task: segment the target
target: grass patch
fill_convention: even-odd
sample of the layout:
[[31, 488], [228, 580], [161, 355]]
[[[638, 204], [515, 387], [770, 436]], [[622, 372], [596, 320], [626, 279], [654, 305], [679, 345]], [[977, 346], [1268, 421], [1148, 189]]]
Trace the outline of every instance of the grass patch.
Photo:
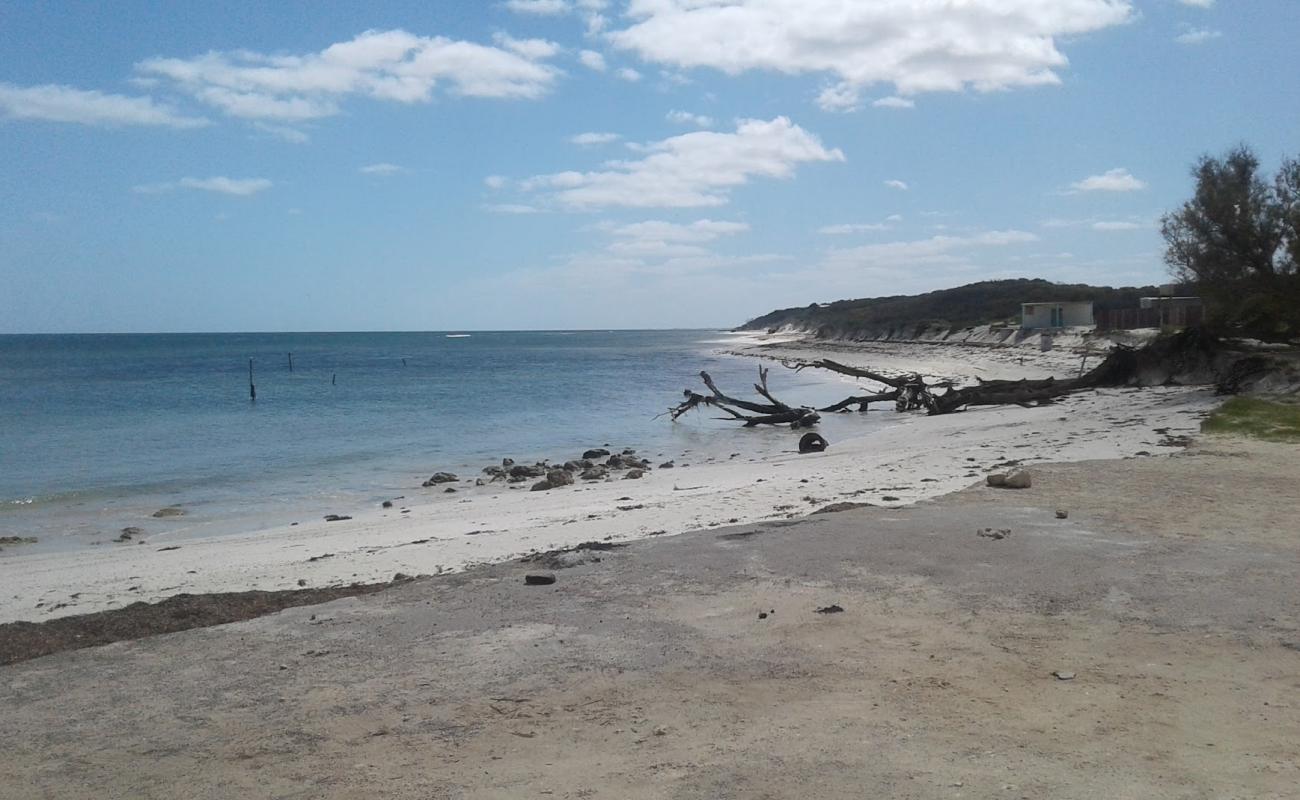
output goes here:
[[1203, 432], [1242, 435], [1271, 441], [1300, 442], [1300, 405], [1293, 401], [1266, 400], [1249, 397], [1233, 397], [1201, 424]]

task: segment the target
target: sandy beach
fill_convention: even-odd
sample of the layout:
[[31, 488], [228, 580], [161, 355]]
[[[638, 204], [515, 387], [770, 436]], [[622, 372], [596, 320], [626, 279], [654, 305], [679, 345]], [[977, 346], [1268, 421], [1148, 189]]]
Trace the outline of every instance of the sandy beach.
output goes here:
[[[1181, 438], [1198, 431], [1200, 419], [1219, 402], [1207, 389], [1164, 387], [1139, 390], [1109, 389], [1079, 394], [1045, 408], [982, 408], [948, 416], [899, 415], [896, 424], [833, 442], [825, 453], [797, 455], [791, 435], [789, 454], [761, 460], [712, 456], [672, 469], [651, 469], [642, 479], [582, 484], [546, 492], [528, 492], [527, 484], [475, 486], [467, 475], [455, 494], [413, 486], [392, 508], [322, 509], [322, 516], [298, 524], [217, 537], [177, 539], [150, 535], [145, 543], [109, 543], [72, 552], [28, 553], [14, 547], [0, 555], [0, 622], [36, 621], [105, 610], [180, 594], [329, 587], [388, 581], [394, 576], [439, 574], [593, 540], [618, 542], [771, 519], [795, 519], [828, 504], [846, 501], [898, 508], [980, 483], [986, 473], [1009, 465], [1158, 456], [1181, 451]], [[742, 336], [720, 347], [764, 359], [829, 357], [887, 372], [919, 371], [928, 377], [959, 381], [1075, 374], [1082, 354], [1064, 346], [1043, 354], [1032, 341], [1017, 347], [911, 344], [829, 343], [788, 336]], [[896, 415], [888, 403], [872, 408], [870, 415]], [[324, 513], [339, 513], [352, 519], [326, 523]], [[585, 446], [575, 442], [574, 458]]]
[[68, 652], [0, 668], [0, 794], [14, 798], [499, 798], [536, 796], [566, 798], [1091, 798], [1291, 798], [1300, 775], [1300, 627], [1294, 511], [1300, 479], [1294, 446], [1203, 438], [1174, 456], [1037, 465], [1032, 489], [1014, 492], [978, 486], [904, 508], [871, 508], [649, 539], [611, 550], [570, 554], [551, 586], [526, 586], [522, 577], [540, 566], [513, 562], [420, 580], [373, 595], [291, 610], [249, 621]]

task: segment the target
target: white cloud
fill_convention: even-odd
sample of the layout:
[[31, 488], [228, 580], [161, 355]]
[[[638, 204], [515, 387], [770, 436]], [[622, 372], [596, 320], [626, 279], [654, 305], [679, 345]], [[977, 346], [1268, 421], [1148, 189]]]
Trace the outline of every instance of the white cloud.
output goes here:
[[620, 68], [615, 74], [621, 79], [628, 82], [636, 82], [640, 81], [642, 77], [641, 73], [634, 69], [630, 68]]
[[1041, 227], [1058, 229], [1063, 228], [1088, 228], [1100, 232], [1128, 231], [1146, 229], [1151, 227], [1150, 222], [1144, 222], [1137, 218], [1131, 218], [1123, 220], [1074, 219], [1059, 218], [1048, 218], [1039, 223]]
[[1212, 7], [1214, 4], [1215, 0], [1179, 0], [1183, 5], [1205, 9]]
[[590, 50], [582, 50], [579, 55], [579, 59], [582, 64], [592, 70], [602, 72], [606, 70], [607, 66], [604, 57], [601, 53]]
[[857, 110], [861, 103], [861, 92], [859, 88], [846, 83], [841, 83], [824, 88], [816, 99], [816, 103], [822, 110], [830, 112], [848, 112]]
[[750, 230], [750, 226], [746, 223], [706, 219], [687, 224], [655, 220], [619, 225], [609, 225], [604, 227], [612, 236], [624, 239], [647, 240], [658, 240], [670, 242], [688, 242], [697, 243], [713, 241], [720, 237], [738, 234]]
[[541, 16], [553, 16], [569, 13], [570, 7], [565, 0], [507, 0], [504, 6], [513, 12]]
[[505, 7], [513, 12], [537, 16], [560, 16], [574, 13], [583, 18], [586, 24], [586, 35], [594, 37], [599, 35], [608, 24], [608, 20], [602, 13], [608, 6], [607, 0], [577, 0], [571, 3], [566, 0], [506, 0]]
[[676, 124], [690, 125], [702, 128], [710, 128], [714, 126], [714, 121], [711, 117], [674, 109], [667, 112], [666, 117], [667, 120]]
[[561, 51], [561, 47], [557, 44], [548, 40], [536, 38], [522, 39], [516, 39], [502, 32], [494, 33], [493, 41], [502, 47], [530, 60], [542, 60], [552, 57]]
[[549, 90], [559, 70], [541, 61], [558, 51], [557, 45], [538, 39], [518, 40], [500, 36], [501, 48], [441, 37], [418, 36], [402, 30], [370, 31], [313, 53], [301, 55], [268, 55], [247, 51], [211, 52], [190, 59], [152, 58], [135, 65], [142, 78], [165, 78], [174, 86], [234, 117], [265, 120], [298, 121], [339, 114], [339, 102], [352, 95], [387, 101], [409, 103], [429, 101], [436, 86], [444, 82], [452, 94], [470, 97], [511, 99], [540, 97]]
[[391, 163], [382, 162], [363, 166], [358, 171], [363, 174], [381, 176], [390, 176], [408, 171], [405, 168]]
[[897, 190], [906, 191], [910, 188], [908, 184], [902, 180], [890, 179], [883, 182], [884, 186]]
[[0, 81], [0, 115], [17, 119], [62, 122], [107, 127], [136, 126], [158, 126], [182, 129], [200, 127], [208, 124], [208, 120], [183, 115], [169, 106], [156, 103], [152, 98], [145, 96], [133, 97], [52, 84], [24, 87]]
[[245, 178], [239, 179], [218, 176], [209, 178], [201, 178], [186, 177], [172, 183], [147, 184], [134, 187], [135, 192], [143, 194], [159, 194], [179, 189], [192, 189], [238, 196], [249, 196], [273, 187], [272, 181], [264, 178]]
[[966, 236], [940, 235], [918, 240], [905, 240], [829, 250], [822, 264], [812, 269], [833, 281], [835, 276], [846, 277], [901, 277], [912, 278], [925, 268], [958, 271], [975, 266], [975, 252], [989, 248], [1000, 248], [1039, 241], [1033, 233], [1016, 230], [979, 232]]
[[1204, 28], [1193, 28], [1189, 27], [1175, 37], [1175, 42], [1186, 45], [1198, 45], [1219, 38], [1223, 35], [1221, 31]]
[[219, 109], [230, 116], [248, 119], [267, 119], [290, 122], [298, 122], [331, 116], [340, 112], [335, 101], [302, 97], [276, 97], [263, 93], [235, 91], [224, 87], [214, 86], [194, 87], [194, 93], [197, 98]]
[[259, 121], [253, 123], [255, 128], [263, 132], [287, 142], [297, 144], [305, 143], [309, 141], [309, 136], [304, 132], [296, 128], [288, 126], [271, 124]]
[[915, 102], [909, 99], [895, 96], [890, 96], [877, 99], [872, 102], [872, 107], [898, 109], [911, 109], [915, 107]]
[[611, 254], [621, 257], [642, 257], [673, 258], [706, 256], [711, 253], [703, 244], [713, 241], [723, 236], [732, 236], [749, 230], [749, 224], [703, 219], [689, 224], [683, 224], [654, 220], [618, 226], [608, 225], [605, 229], [616, 239], [605, 249]]
[[611, 143], [622, 138], [619, 134], [606, 132], [585, 132], [570, 137], [569, 141], [574, 144], [581, 146], [591, 146]]
[[484, 178], [484, 183], [486, 187], [493, 190], [497, 190], [505, 187], [508, 181], [504, 176], [496, 175], [490, 175]]
[[884, 223], [853, 223], [849, 224], [839, 224], [823, 226], [816, 231], [823, 235], [847, 235], [866, 232], [875, 232], [889, 230], [890, 226]]
[[841, 150], [824, 148], [819, 139], [782, 116], [769, 121], [741, 120], [734, 133], [696, 131], [638, 147], [646, 156], [638, 160], [606, 162], [602, 170], [590, 172], [572, 171], [535, 176], [520, 184], [525, 191], [545, 192], [554, 203], [574, 209], [588, 209], [617, 206], [634, 207], [694, 207], [719, 206], [728, 203], [730, 191], [756, 177], [791, 178], [800, 163], [845, 160]]
[[681, 68], [709, 67], [733, 75], [752, 70], [834, 76], [840, 83], [818, 98], [824, 107], [844, 108], [858, 89], [880, 83], [893, 84], [899, 94], [972, 89], [986, 91], [1060, 83], [1058, 72], [1069, 63], [1057, 47], [1057, 37], [1073, 37], [1129, 22], [1135, 16], [1131, 0], [885, 0], [851, 3], [840, 0], [632, 0], [626, 12], [631, 26], [607, 34], [612, 44], [649, 61]]
[[493, 213], [520, 215], [540, 213], [540, 209], [526, 204], [502, 203], [504, 204], [493, 204], [485, 205], [484, 209]]
[[1116, 168], [1107, 171], [1103, 174], [1090, 176], [1071, 185], [1072, 189], [1078, 191], [1100, 191], [1123, 192], [1145, 189], [1147, 184], [1132, 175], [1124, 168]]

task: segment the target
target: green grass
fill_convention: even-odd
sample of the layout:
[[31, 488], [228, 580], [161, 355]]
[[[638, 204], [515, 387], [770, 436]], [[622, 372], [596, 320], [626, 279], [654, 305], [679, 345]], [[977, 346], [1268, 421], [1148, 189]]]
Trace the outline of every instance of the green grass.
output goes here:
[[1203, 432], [1242, 435], [1271, 441], [1300, 442], [1300, 404], [1293, 400], [1277, 401], [1246, 397], [1233, 397], [1202, 423]]

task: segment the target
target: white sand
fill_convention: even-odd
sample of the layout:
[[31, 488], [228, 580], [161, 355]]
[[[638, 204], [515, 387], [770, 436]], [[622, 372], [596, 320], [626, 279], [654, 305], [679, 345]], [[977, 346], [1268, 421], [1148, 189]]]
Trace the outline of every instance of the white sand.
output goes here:
[[[945, 416], [905, 415], [899, 423], [860, 437], [833, 442], [828, 452], [810, 455], [787, 454], [761, 462], [724, 461], [648, 472], [643, 479], [573, 486], [542, 493], [493, 485], [449, 495], [436, 490], [413, 490], [393, 508], [352, 511], [352, 521], [322, 522], [177, 542], [179, 549], [160, 551], [167, 541], [95, 547], [73, 552], [24, 554], [16, 548], [0, 555], [0, 622], [35, 620], [103, 610], [184, 593], [286, 589], [389, 580], [396, 574], [431, 574], [591, 540], [623, 540], [803, 514], [832, 502], [848, 501], [890, 505], [911, 504], [982, 481], [985, 473], [1010, 459], [1026, 463], [1107, 459], [1174, 452], [1157, 428], [1176, 436], [1197, 432], [1200, 418], [1219, 402], [1205, 389], [1158, 388], [1086, 392], [1045, 408], [982, 408]], [[774, 351], [759, 343], [766, 337], [738, 337], [726, 347], [744, 346], [756, 355], [824, 357], [886, 371], [920, 371], [929, 376], [963, 379], [1062, 376], [1078, 372], [1080, 355], [1061, 350], [1041, 355], [1036, 348], [917, 344], [844, 345], [802, 342], [786, 335]], [[896, 414], [887, 403], [870, 414]]]

